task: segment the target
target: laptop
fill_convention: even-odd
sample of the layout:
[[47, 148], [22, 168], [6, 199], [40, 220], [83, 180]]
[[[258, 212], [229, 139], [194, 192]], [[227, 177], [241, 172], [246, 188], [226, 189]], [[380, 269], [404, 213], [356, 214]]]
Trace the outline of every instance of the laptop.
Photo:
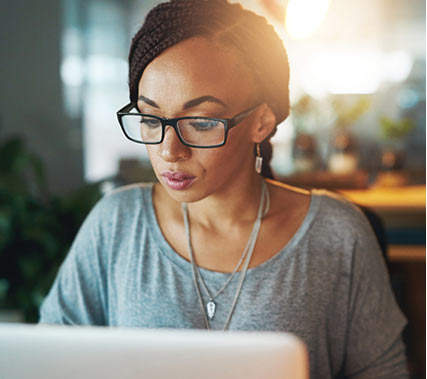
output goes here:
[[181, 379], [229, 379], [234, 378], [257, 379], [308, 379], [308, 358], [304, 344], [296, 337], [287, 333], [253, 332], [222, 332], [216, 331], [98, 327], [38, 325], [16, 324], [0, 324], [0, 379], [67, 379], [71, 378], [86, 379], [164, 379], [168, 378]]

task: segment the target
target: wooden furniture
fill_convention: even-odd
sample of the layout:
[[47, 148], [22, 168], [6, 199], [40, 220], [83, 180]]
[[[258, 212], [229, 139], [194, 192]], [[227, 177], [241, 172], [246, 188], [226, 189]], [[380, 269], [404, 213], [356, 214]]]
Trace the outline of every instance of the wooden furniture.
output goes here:
[[382, 212], [386, 211], [403, 212], [425, 213], [426, 203], [426, 186], [420, 186], [392, 187], [391, 188], [383, 187], [372, 187], [368, 189], [354, 190], [339, 190], [340, 193], [350, 200], [358, 204], [369, 207], [376, 211]]
[[426, 262], [426, 249], [425, 245], [390, 245], [387, 252], [390, 262]]
[[[382, 220], [391, 237], [393, 236], [393, 230], [397, 235], [397, 232], [407, 231], [407, 237], [402, 238], [404, 243], [394, 243], [392, 238], [389, 245], [388, 256], [391, 261], [408, 262], [426, 261], [425, 235], [426, 217], [426, 186], [407, 186], [405, 187], [383, 188], [380, 187], [363, 190], [343, 190], [337, 191], [349, 200], [361, 206], [366, 207], [374, 211]], [[424, 243], [420, 244], [419, 240], [422, 233], [424, 233]]]

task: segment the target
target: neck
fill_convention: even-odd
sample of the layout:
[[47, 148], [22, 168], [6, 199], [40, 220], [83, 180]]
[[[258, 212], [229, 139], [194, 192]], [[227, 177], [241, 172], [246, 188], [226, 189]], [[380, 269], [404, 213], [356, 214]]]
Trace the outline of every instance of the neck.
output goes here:
[[239, 224], [248, 222], [253, 223], [256, 217], [260, 201], [262, 177], [255, 173], [245, 178], [240, 178], [224, 188], [222, 188], [211, 195], [199, 201], [188, 204], [188, 209], [192, 222], [213, 229], [226, 229]]

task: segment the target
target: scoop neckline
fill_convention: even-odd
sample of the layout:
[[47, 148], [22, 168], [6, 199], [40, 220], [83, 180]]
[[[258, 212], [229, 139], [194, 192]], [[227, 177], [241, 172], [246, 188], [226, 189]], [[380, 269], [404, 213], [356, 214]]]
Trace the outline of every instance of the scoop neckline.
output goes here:
[[[247, 270], [247, 275], [249, 276], [258, 272], [266, 269], [280, 259], [292, 255], [290, 254], [309, 229], [318, 210], [320, 199], [315, 189], [310, 189], [310, 200], [309, 207], [305, 215], [303, 220], [296, 231], [283, 247], [271, 257], [262, 263]], [[149, 223], [152, 227], [151, 231], [154, 233], [156, 243], [161, 253], [179, 267], [185, 270], [191, 270], [191, 262], [183, 257], [175, 251], [166, 239], [161, 230], [158, 222], [154, 207], [153, 198], [153, 193], [154, 183], [150, 183], [149, 186], [142, 188], [145, 203], [148, 205], [147, 210], [147, 215], [149, 219]], [[199, 271], [206, 277], [227, 277], [232, 273], [226, 273], [203, 268], [199, 267]]]

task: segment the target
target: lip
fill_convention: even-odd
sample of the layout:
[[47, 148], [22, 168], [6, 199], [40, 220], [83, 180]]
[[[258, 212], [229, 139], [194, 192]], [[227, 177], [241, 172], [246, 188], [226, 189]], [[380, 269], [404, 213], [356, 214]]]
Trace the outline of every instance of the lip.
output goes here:
[[192, 185], [196, 178], [195, 176], [181, 172], [175, 171], [164, 171], [161, 175], [165, 184], [170, 188], [174, 190], [184, 190], [188, 188]]

